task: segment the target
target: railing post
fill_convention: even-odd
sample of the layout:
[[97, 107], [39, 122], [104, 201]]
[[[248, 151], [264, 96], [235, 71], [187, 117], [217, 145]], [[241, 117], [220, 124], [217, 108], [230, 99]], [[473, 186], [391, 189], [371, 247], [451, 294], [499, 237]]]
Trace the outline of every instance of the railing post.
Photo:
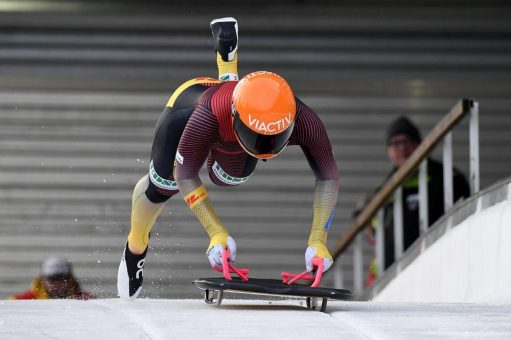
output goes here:
[[[431, 153], [438, 142], [456, 126], [465, 115], [471, 114], [471, 142], [473, 146], [470, 151], [471, 155], [471, 175], [473, 191], [479, 190], [479, 155], [478, 142], [479, 138], [478, 125], [478, 103], [467, 99], [464, 99], [457, 102], [444, 117], [440, 120], [412, 154], [405, 162], [384, 184], [381, 188], [370, 200], [367, 205], [357, 217], [348, 229], [336, 242], [331, 252], [335, 259], [339, 257], [345, 250], [352, 245], [357, 236], [366, 226], [384, 204], [394, 195], [394, 234], [392, 237], [394, 240], [394, 252], [398, 262], [404, 253], [403, 226], [403, 207], [402, 196], [403, 188], [398, 188], [417, 168], [424, 159]], [[393, 240], [386, 237], [388, 242]]]
[[419, 224], [420, 232], [424, 234], [427, 230], [429, 225], [429, 219], [428, 196], [428, 171], [427, 173], [428, 161], [426, 157], [420, 164], [419, 173]]
[[443, 177], [444, 199], [444, 212], [446, 212], [452, 207], [453, 203], [453, 181], [452, 142], [452, 132], [450, 132], [445, 135], [443, 142]]
[[361, 233], [358, 233], [355, 239], [354, 248], [354, 292], [358, 294], [362, 292], [364, 284], [363, 281], [363, 257], [362, 244], [363, 242]]
[[471, 194], [477, 193], [480, 189], [479, 164], [479, 106], [478, 102], [473, 101], [470, 110], [470, 125], [469, 129], [470, 137], [470, 180]]
[[384, 210], [379, 208], [377, 215], [377, 221], [375, 237], [375, 241], [377, 268], [377, 277], [380, 278], [384, 270], [385, 262], [385, 257], [384, 246], [385, 242], [384, 227]]
[[399, 186], [394, 193], [393, 215], [394, 227], [394, 260], [396, 263], [401, 256], [402, 256], [403, 252], [403, 218], [402, 195], [402, 186]]

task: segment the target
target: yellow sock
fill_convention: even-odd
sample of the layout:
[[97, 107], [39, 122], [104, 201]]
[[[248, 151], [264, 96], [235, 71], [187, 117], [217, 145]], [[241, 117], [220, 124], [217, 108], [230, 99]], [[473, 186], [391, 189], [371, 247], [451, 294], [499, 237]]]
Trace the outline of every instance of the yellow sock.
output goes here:
[[217, 63], [219, 75], [218, 79], [225, 81], [234, 80], [238, 80], [238, 73], [237, 69], [238, 57], [238, 53], [236, 52], [233, 60], [227, 62], [222, 59], [221, 55], [217, 52]]
[[153, 203], [146, 197], [145, 192], [148, 186], [148, 176], [146, 175], [139, 181], [135, 187], [132, 198], [131, 229], [128, 238], [128, 242], [130, 251], [135, 254], [142, 254], [148, 246], [149, 240], [149, 234], [156, 220], [160, 214], [165, 204], [166, 203]]

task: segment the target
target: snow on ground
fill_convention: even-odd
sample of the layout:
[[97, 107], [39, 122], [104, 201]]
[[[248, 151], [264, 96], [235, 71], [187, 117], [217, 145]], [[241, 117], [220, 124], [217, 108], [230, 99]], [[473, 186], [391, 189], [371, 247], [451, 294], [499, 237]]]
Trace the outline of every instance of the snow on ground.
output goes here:
[[13, 340], [22, 339], [111, 340], [124, 339], [151, 340], [168, 339], [315, 339], [493, 339], [511, 339], [511, 304], [449, 304], [350, 302], [330, 301], [326, 313], [307, 310], [302, 301], [294, 300], [265, 301], [225, 299], [221, 307], [211, 307], [201, 300], [162, 300], [140, 299], [132, 303], [116, 299], [86, 301], [59, 300], [17, 301], [0, 301], [0, 339]]

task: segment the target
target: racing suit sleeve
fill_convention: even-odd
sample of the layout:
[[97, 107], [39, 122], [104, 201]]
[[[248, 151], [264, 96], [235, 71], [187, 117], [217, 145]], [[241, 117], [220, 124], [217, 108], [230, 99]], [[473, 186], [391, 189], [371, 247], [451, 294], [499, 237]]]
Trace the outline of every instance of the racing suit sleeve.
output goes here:
[[212, 144], [219, 139], [219, 131], [217, 118], [210, 110], [199, 104], [198, 104], [190, 118], [180, 140], [176, 156], [176, 161], [174, 175], [178, 188], [185, 201], [207, 232], [211, 240], [211, 244], [216, 244], [221, 243], [225, 248], [227, 245], [228, 232], [216, 213], [210, 200], [206, 189], [199, 176], [199, 171], [206, 160]]
[[315, 247], [317, 251], [316, 255], [325, 258], [332, 258], [327, 248], [326, 243], [338, 196], [339, 182], [338, 170], [330, 142], [325, 127], [315, 112], [300, 101], [298, 102], [297, 132], [297, 142], [301, 147], [316, 178], [313, 201], [313, 218], [311, 230], [308, 241], [308, 247]]

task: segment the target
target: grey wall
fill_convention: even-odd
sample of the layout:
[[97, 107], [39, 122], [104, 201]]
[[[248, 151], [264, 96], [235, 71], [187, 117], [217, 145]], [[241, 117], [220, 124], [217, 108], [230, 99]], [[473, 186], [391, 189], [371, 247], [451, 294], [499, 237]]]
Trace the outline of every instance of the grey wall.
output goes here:
[[[508, 7], [362, 6], [311, 5], [306, 3], [293, 5], [229, 7], [157, 8], [105, 10], [98, 7], [76, 13], [65, 7], [53, 12], [0, 12], [0, 298], [25, 289], [38, 270], [39, 263], [52, 252], [69, 255], [83, 284], [101, 297], [114, 297], [117, 267], [129, 227], [131, 190], [138, 179], [146, 173], [153, 128], [171, 92], [182, 82], [196, 76], [217, 75], [209, 27], [211, 18], [235, 15], [240, 25], [240, 74], [263, 68], [282, 74], [290, 82], [298, 96], [316, 110], [325, 124], [335, 148], [342, 186], [330, 239], [332, 243], [351, 222], [351, 212], [362, 195], [373, 191], [383, 180], [390, 168], [385, 155], [384, 137], [386, 125], [398, 115], [409, 115], [425, 133], [462, 97], [472, 97], [480, 102], [482, 188], [508, 175], [511, 163], [510, 148], [511, 25]], [[290, 147], [281, 157], [261, 165], [248, 183], [238, 188], [215, 188], [204, 175], [217, 210], [239, 245], [239, 265], [251, 268], [254, 277], [277, 277], [281, 271], [303, 271], [303, 254], [311, 222], [313, 177], [299, 148]], [[214, 276], [203, 253], [208, 243], [205, 232], [178, 196], [170, 201], [154, 229], [145, 272], [145, 297], [199, 297], [190, 283], [195, 277]], [[455, 165], [468, 173], [467, 121], [454, 131]], [[347, 274], [346, 287], [351, 288], [351, 253], [340, 258]]]

